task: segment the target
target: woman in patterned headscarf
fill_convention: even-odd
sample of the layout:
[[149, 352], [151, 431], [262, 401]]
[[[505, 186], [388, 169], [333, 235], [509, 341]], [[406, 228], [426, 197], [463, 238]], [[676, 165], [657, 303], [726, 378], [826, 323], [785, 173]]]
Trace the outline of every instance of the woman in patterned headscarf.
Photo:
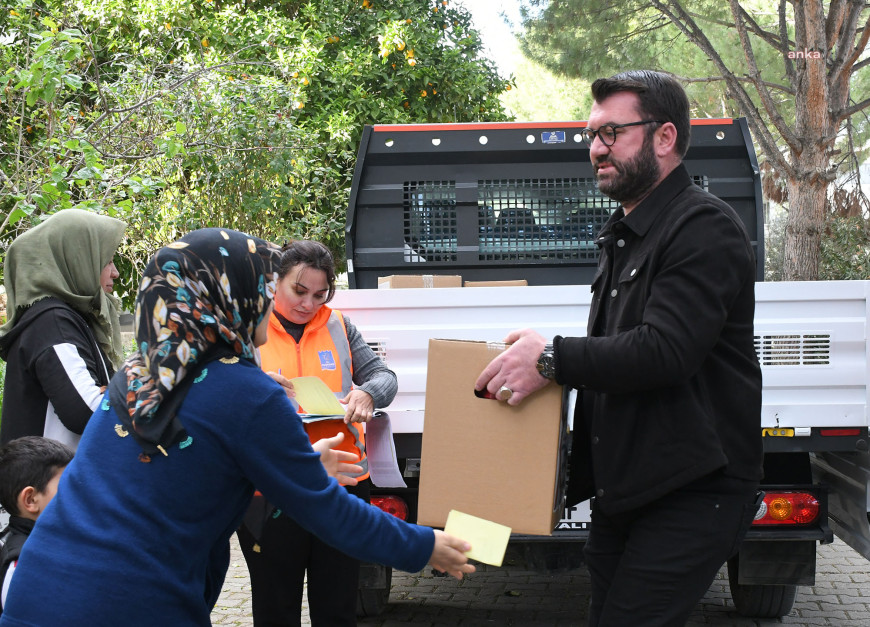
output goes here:
[[7, 250], [4, 269], [8, 320], [0, 329], [0, 357], [8, 363], [5, 376], [0, 444], [27, 435], [47, 436], [75, 448], [90, 416], [97, 409], [102, 393], [123, 358], [119, 321], [120, 301], [112, 295], [113, 281], [119, 276], [112, 260], [126, 228], [124, 221], [74, 208], [58, 212], [14, 240]]
[[[283, 389], [257, 367], [254, 348], [265, 341], [280, 251], [262, 240], [227, 229], [202, 229], [157, 252], [146, 269], [136, 303], [136, 335], [139, 348], [116, 375], [84, 435], [75, 458], [64, 473], [51, 507], [44, 512], [23, 550], [9, 593], [0, 625], [116, 626], [152, 624], [155, 619], [167, 625], [210, 625], [210, 611], [218, 597], [229, 560], [229, 538], [241, 522], [256, 484], [265, 497], [326, 541], [363, 560], [384, 563], [403, 570], [419, 571], [427, 562], [457, 577], [474, 570], [463, 553], [469, 545], [441, 532], [405, 523], [351, 496], [325, 471]], [[324, 450], [323, 461], [335, 471], [335, 451]]]

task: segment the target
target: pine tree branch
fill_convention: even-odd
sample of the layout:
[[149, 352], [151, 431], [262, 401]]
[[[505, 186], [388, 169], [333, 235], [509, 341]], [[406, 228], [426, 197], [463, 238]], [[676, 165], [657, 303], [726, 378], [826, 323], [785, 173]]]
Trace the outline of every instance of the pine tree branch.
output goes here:
[[[702, 83], [725, 82], [729, 79], [725, 76], [695, 77], [687, 77], [679, 75], [675, 75], [682, 81], [688, 83]], [[793, 97], [796, 91], [790, 86], [762, 80], [762, 84], [771, 89], [776, 90]], [[733, 79], [743, 83], [756, 84], [748, 77], [742, 77], [734, 76]]]
[[[859, 64], [857, 62], [865, 50], [870, 40], [870, 16], [862, 29], [857, 26], [865, 6], [863, 2], [851, 2], [851, 10], [846, 18], [841, 21], [841, 30], [838, 36], [838, 50], [837, 59], [829, 73], [832, 89], [843, 95], [841, 103], [845, 106], [833, 110], [832, 114], [838, 122], [852, 114], [854, 107], [845, 107], [849, 84], [855, 71], [868, 61], [866, 59]], [[855, 43], [855, 36], [860, 29], [861, 37]]]
[[[852, 66], [857, 62], [859, 57], [862, 55], [870, 41], [870, 18], [869, 16], [863, 27], [859, 28], [856, 27], [855, 33], [861, 31], [861, 36], [857, 44], [855, 44], [852, 53], [846, 62], [846, 66]], [[857, 23], [857, 20], [860, 16], [861, 9], [857, 6], [853, 12]], [[854, 4], [858, 5], [861, 3], [856, 3]]]
[[861, 111], [870, 107], [870, 98], [864, 100], [849, 107], [842, 109], [839, 113], [839, 119], [845, 119]]
[[746, 28], [741, 16], [742, 8], [737, 0], [729, 0], [729, 4], [735, 19], [735, 24], [748, 68], [751, 80], [771, 121], [777, 130], [790, 146], [796, 146], [800, 140], [795, 136], [782, 116], [768, 89], [764, 84]]
[[[789, 41], [788, 37], [787, 0], [780, 0], [778, 9], [778, 13], [780, 36], [784, 41]], [[784, 58], [786, 72], [786, 76], [791, 84], [794, 85], [797, 79], [793, 61], [785, 53]]]
[[[703, 32], [677, 0], [651, 0], [651, 4], [671, 21], [684, 35], [704, 52], [718, 68], [724, 78], [729, 95], [736, 101], [741, 111], [747, 118], [755, 136], [768, 159], [782, 172], [792, 175], [792, 167], [784, 157], [777, 144], [777, 140], [766, 126], [760, 122], [760, 115], [740, 79], [734, 75]], [[789, 128], [782, 122], [785, 132], [780, 134], [789, 146], [797, 146], [798, 142]], [[779, 115], [775, 109], [774, 114]]]
[[740, 14], [741, 18], [748, 27], [748, 30], [767, 43], [776, 50], [785, 53], [791, 42], [786, 34], [777, 36], [761, 27], [750, 14], [740, 7]]

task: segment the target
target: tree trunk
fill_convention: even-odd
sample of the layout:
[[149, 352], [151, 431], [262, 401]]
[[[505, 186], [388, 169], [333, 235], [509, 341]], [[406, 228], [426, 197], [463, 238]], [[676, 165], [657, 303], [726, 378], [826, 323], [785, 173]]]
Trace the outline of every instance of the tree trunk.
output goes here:
[[783, 280], [791, 281], [804, 280], [817, 280], [819, 275], [821, 240], [824, 227], [828, 181], [821, 177], [807, 177], [813, 180], [798, 176], [789, 179], [788, 184], [789, 202], [788, 217], [785, 230]]
[[817, 280], [819, 275], [821, 239], [825, 224], [827, 189], [834, 176], [830, 156], [838, 129], [838, 122], [833, 119], [832, 112], [840, 103], [832, 102], [825, 61], [828, 55], [829, 47], [826, 41], [826, 23], [823, 3], [819, 0], [794, 0], [795, 28], [795, 43], [798, 49], [821, 54], [821, 59], [810, 55], [795, 60], [795, 117], [794, 134], [799, 140], [791, 145], [790, 156], [791, 171], [788, 176], [789, 210], [785, 236], [783, 274], [784, 280]]

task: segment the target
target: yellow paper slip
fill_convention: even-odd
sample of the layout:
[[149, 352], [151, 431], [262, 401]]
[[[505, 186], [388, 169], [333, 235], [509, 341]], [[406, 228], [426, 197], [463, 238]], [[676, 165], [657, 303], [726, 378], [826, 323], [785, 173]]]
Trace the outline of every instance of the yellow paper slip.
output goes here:
[[344, 416], [346, 408], [338, 400], [323, 380], [314, 376], [305, 376], [291, 379], [296, 395], [295, 399], [301, 407], [302, 411], [307, 414], [330, 416], [331, 415]]
[[444, 531], [448, 534], [468, 542], [472, 547], [467, 556], [471, 559], [496, 566], [501, 566], [511, 532], [511, 528], [500, 524], [457, 511], [452, 509], [448, 515]]

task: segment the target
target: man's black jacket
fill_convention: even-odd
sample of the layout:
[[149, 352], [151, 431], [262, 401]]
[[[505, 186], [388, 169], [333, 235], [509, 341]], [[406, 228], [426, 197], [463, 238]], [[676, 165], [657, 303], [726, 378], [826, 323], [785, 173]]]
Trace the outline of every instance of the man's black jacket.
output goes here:
[[761, 376], [753, 338], [755, 257], [743, 224], [729, 205], [694, 185], [681, 164], [627, 216], [620, 207], [599, 233], [600, 264], [592, 286], [593, 293], [587, 338], [555, 338], [557, 382], [580, 390], [575, 417], [569, 505], [596, 495], [596, 504], [608, 515], [635, 509], [720, 468], [733, 477], [756, 481], [762, 477], [761, 406]]

